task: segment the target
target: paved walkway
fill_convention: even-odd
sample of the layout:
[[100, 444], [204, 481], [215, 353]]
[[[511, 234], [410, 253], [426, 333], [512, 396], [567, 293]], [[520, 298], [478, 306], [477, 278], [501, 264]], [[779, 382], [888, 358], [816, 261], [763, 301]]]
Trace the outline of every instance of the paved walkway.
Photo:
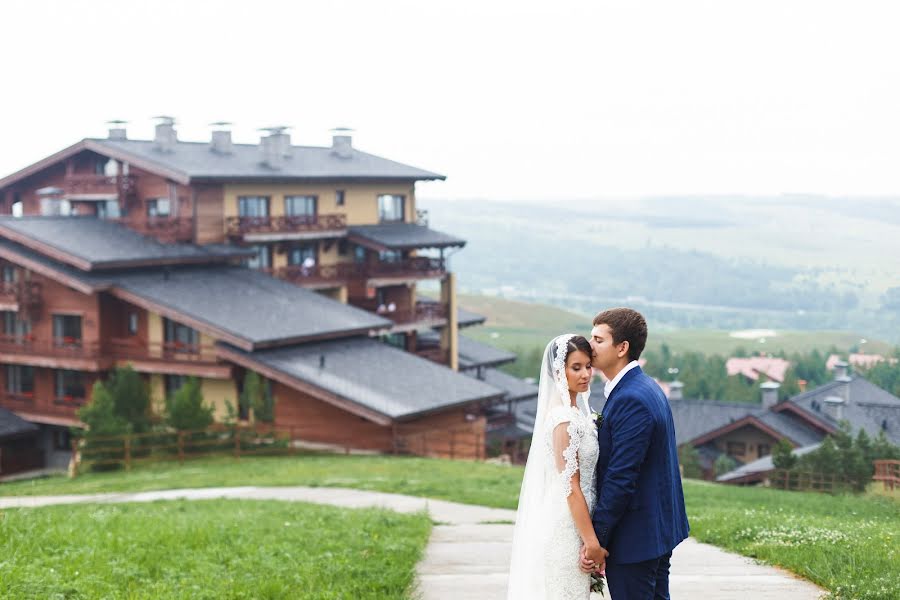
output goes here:
[[[0, 497], [0, 508], [25, 507], [94, 502], [150, 502], [160, 500], [229, 498], [310, 502], [348, 508], [384, 507], [398, 512], [407, 513], [427, 510], [436, 524], [417, 572], [421, 600], [505, 600], [506, 579], [515, 511], [474, 506], [395, 494], [336, 488], [280, 487], [235, 487], [172, 490], [148, 492], [34, 497]], [[824, 593], [819, 588], [782, 570], [756, 564], [751, 560], [690, 539], [677, 548], [673, 557], [671, 583], [674, 599], [748, 600], [817, 600]]]

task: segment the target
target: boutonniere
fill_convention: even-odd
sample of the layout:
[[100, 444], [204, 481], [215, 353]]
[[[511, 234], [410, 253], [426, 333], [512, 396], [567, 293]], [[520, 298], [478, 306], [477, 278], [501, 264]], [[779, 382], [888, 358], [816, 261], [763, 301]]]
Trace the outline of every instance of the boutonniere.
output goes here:
[[603, 415], [594, 411], [591, 411], [591, 418], [595, 423], [598, 430], [602, 427], [603, 419]]

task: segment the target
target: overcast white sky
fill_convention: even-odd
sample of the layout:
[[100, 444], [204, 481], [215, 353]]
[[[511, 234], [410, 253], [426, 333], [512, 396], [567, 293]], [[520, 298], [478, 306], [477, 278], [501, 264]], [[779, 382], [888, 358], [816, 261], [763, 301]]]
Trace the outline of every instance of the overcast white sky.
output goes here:
[[294, 143], [327, 145], [332, 126], [355, 127], [354, 145], [361, 149], [449, 175], [447, 182], [422, 184], [419, 196], [548, 199], [669, 193], [821, 193], [894, 194], [900, 192], [900, 2], [799, 0], [530, 1], [518, 0], [318, 1], [3, 1], [0, 5], [0, 174], [5, 175], [85, 137], [105, 135], [107, 119], [129, 119], [129, 137], [150, 138], [154, 114], [175, 115], [181, 139], [204, 140], [211, 121], [233, 121], [236, 141], [256, 142], [258, 126], [291, 124]]

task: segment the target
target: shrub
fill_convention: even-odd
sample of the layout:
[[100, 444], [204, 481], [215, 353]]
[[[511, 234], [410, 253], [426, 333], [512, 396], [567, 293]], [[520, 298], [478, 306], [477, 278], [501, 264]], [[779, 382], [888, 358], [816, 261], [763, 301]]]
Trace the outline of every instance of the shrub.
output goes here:
[[197, 378], [192, 377], [166, 400], [166, 421], [169, 426], [177, 430], [196, 430], [208, 428], [213, 423], [213, 407], [204, 405], [200, 384]]

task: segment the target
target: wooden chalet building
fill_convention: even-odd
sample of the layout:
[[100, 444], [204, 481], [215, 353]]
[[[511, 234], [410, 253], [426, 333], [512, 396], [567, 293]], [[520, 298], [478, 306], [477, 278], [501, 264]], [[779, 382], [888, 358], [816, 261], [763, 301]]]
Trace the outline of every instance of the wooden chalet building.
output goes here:
[[[33, 449], [45, 444], [44, 464], [62, 466], [68, 459], [68, 427], [79, 426], [75, 410], [90, 400], [91, 384], [117, 365], [130, 364], [146, 378], [156, 412], [161, 410], [164, 398], [192, 375], [201, 379], [204, 398], [223, 419], [227, 402], [237, 407], [244, 376], [250, 369], [262, 375], [275, 402], [275, 426], [302, 426], [313, 442], [345, 444], [349, 436], [354, 447], [382, 451], [405, 449], [411, 433], [464, 430], [484, 435], [489, 407], [507, 398], [509, 391], [488, 381], [496, 366], [515, 358], [458, 336], [460, 327], [482, 323], [484, 318], [457, 308], [453, 274], [447, 268], [445, 251], [464, 247], [464, 240], [431, 229], [415, 202], [415, 182], [443, 176], [358, 151], [347, 135], [335, 135], [331, 148], [293, 146], [283, 129], [272, 130], [258, 145], [232, 144], [228, 131], [216, 130], [209, 143], [179, 142], [171, 119], [161, 119], [153, 141], [128, 140], [123, 128], [112, 128], [107, 139], [85, 139], [0, 181], [0, 299], [3, 322], [0, 342], [0, 405], [39, 429]], [[416, 286], [427, 279], [438, 283], [438, 299], [421, 298]]]

